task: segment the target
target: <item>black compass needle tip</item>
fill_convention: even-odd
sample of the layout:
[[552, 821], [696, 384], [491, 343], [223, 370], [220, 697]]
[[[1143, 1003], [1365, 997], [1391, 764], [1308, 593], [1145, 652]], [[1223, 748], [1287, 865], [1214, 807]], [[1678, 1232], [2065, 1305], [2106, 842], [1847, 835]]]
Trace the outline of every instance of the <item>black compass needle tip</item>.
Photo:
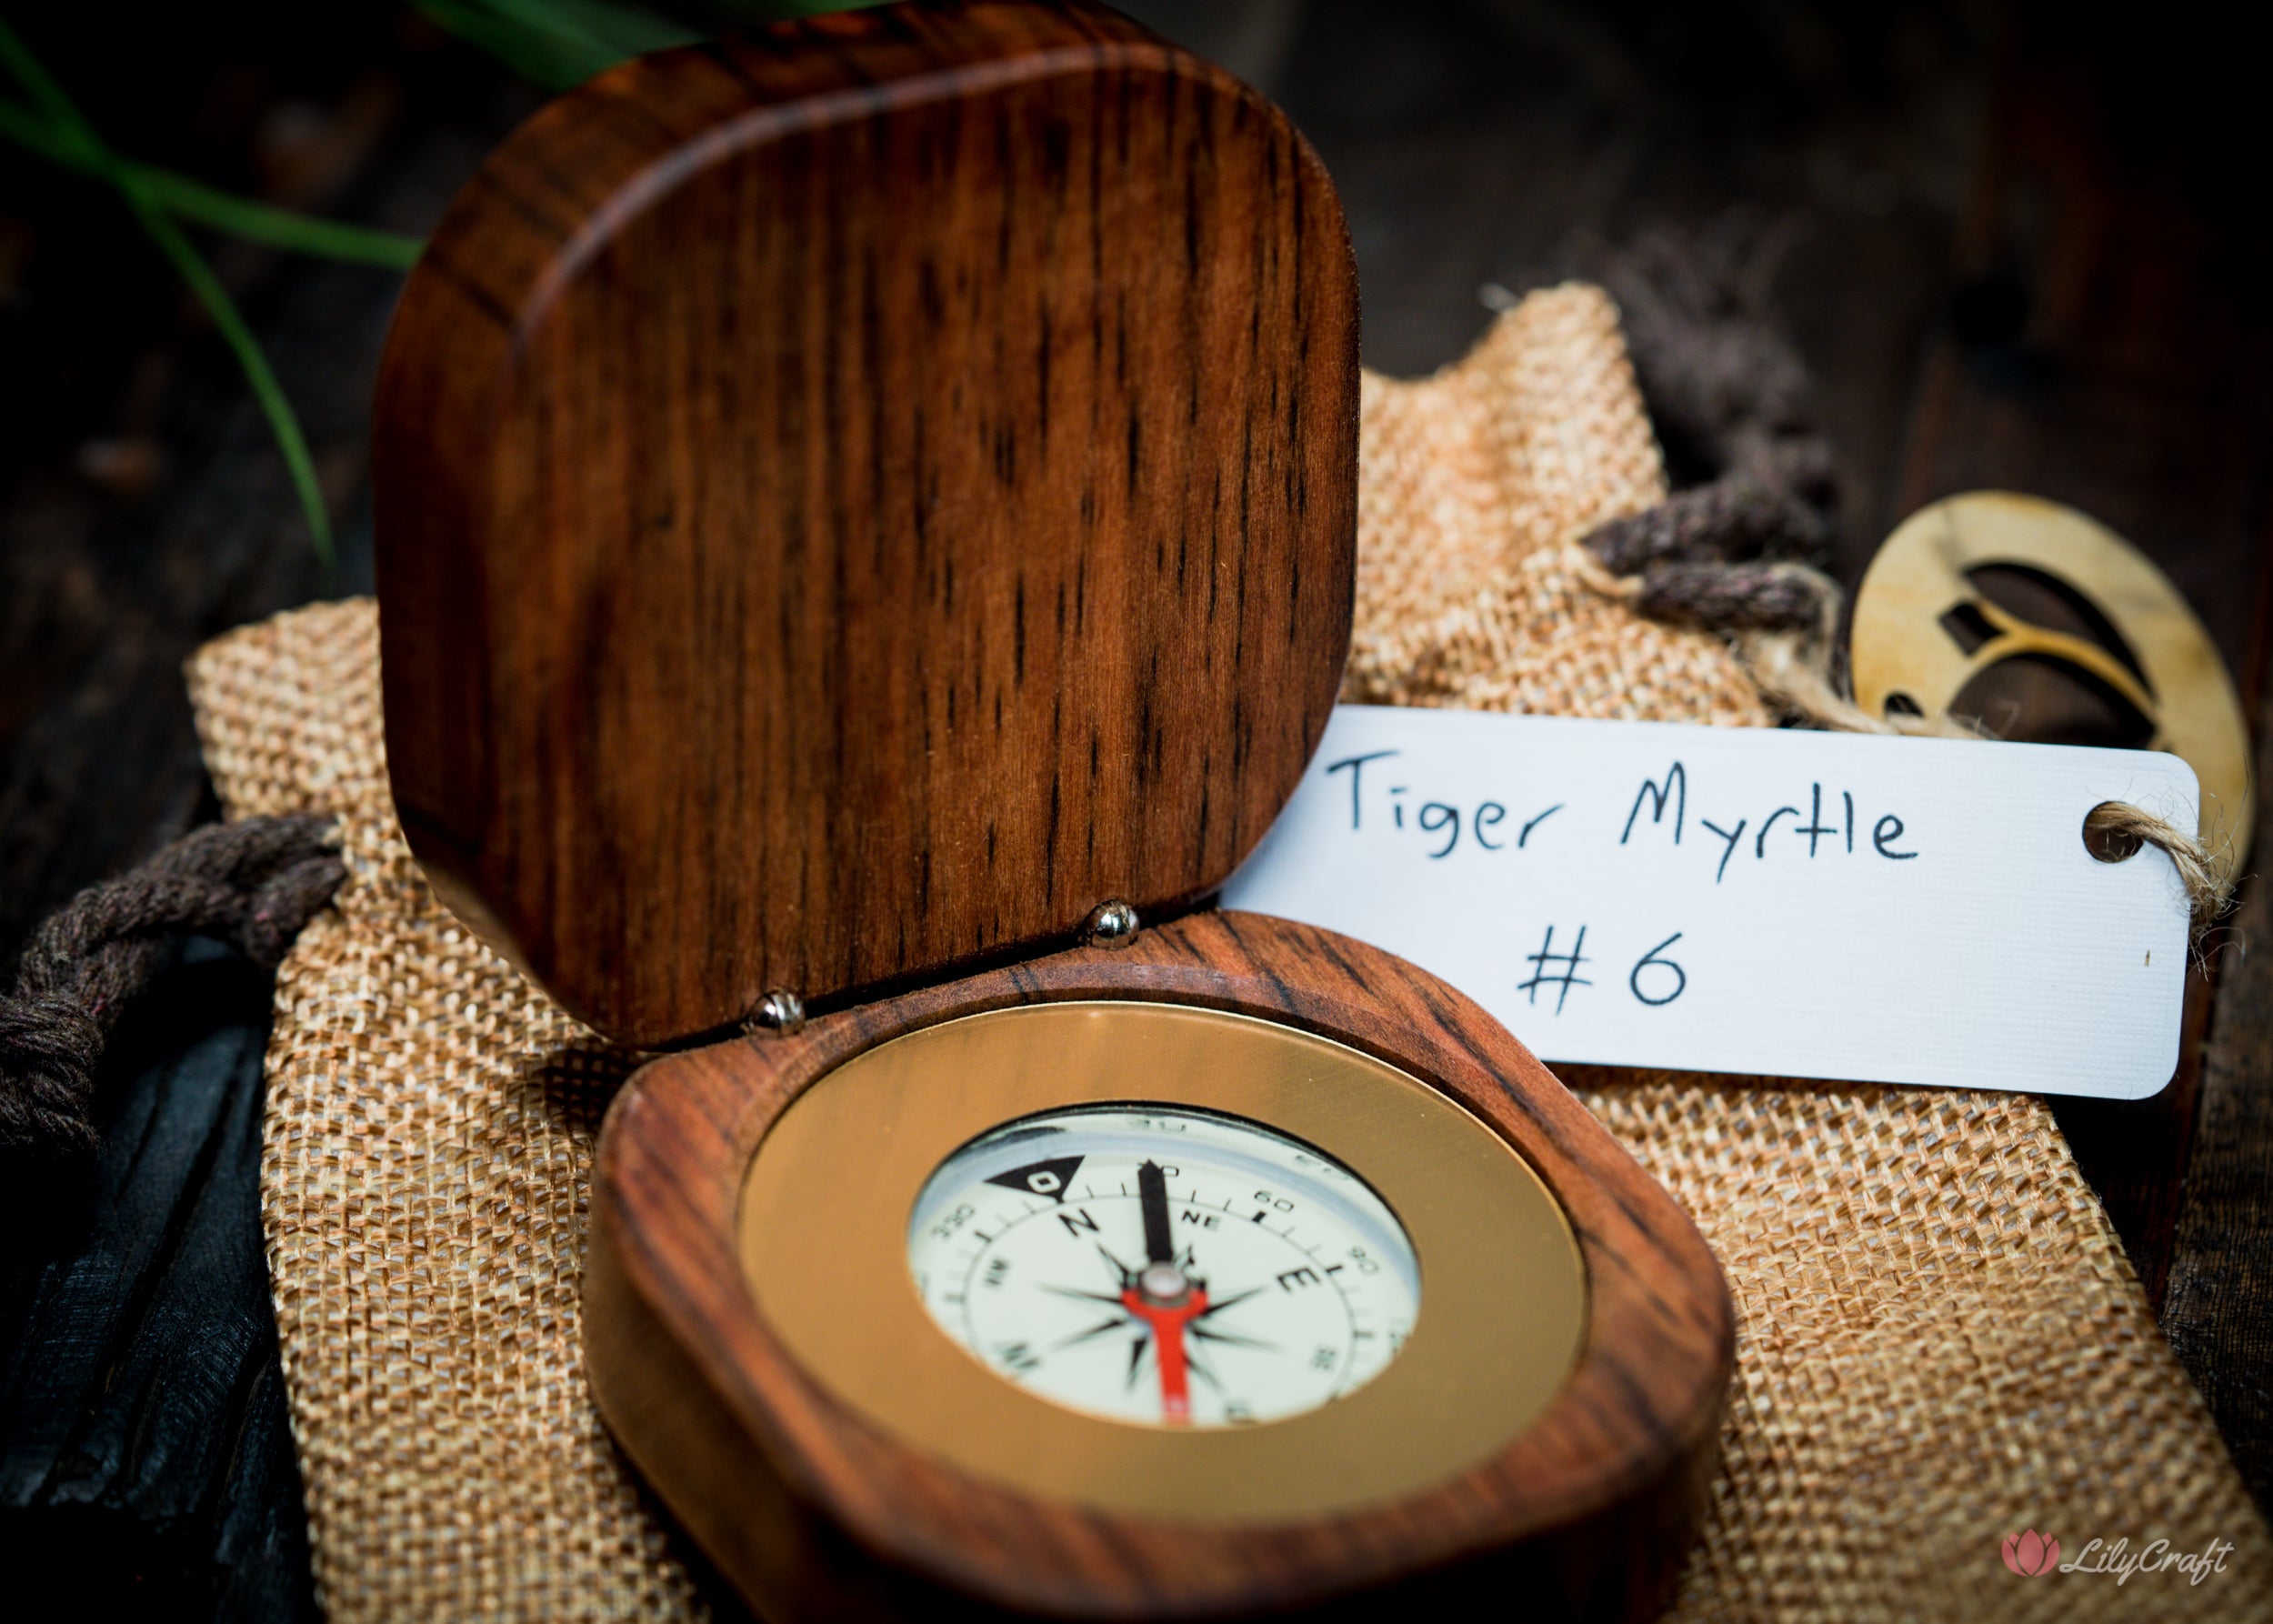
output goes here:
[[1137, 1169], [1138, 1195], [1143, 1221], [1147, 1264], [1176, 1267], [1177, 1259], [1170, 1227], [1165, 1172], [1157, 1162], [1147, 1159]]

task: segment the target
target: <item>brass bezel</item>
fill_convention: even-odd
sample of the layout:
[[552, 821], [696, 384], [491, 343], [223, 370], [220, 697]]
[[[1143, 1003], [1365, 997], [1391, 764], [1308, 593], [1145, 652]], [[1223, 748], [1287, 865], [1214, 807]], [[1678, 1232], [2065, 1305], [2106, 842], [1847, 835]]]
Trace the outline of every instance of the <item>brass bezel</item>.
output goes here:
[[[1157, 1002], [1092, 1000], [999, 1009], [929, 1026], [863, 1052], [817, 1080], [786, 1108], [751, 1157], [738, 1203], [739, 1260], [761, 1314], [816, 1384], [887, 1433], [958, 1469], [1042, 1498], [1173, 1519], [1273, 1521], [1342, 1512], [1393, 1500], [1457, 1475], [1496, 1454], [1547, 1408], [1573, 1370], [1585, 1340], [1588, 1297], [1584, 1262], [1566, 1215], [1537, 1174], [1500, 1136], [1450, 1098], [1391, 1065], [1323, 1037], [1253, 1017]], [[1403, 1222], [1421, 1267], [1422, 1296], [1413, 1333], [1399, 1356], [1361, 1388], [1317, 1410], [1248, 1429], [1167, 1430], [1082, 1414], [1026, 1391], [986, 1368], [936, 1325], [917, 1297], [906, 1256], [906, 1222], [918, 1191], [942, 1159], [982, 1131], [1033, 1112], [1121, 1100], [1188, 1106], [1248, 1118], [1316, 1146], [1363, 1176]]]

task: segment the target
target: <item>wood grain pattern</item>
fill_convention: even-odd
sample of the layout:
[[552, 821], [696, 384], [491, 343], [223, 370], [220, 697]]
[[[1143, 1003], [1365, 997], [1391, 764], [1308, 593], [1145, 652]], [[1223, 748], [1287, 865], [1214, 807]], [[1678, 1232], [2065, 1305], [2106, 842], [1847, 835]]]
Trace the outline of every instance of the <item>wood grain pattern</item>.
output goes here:
[[[665, 1499], [757, 1607], [774, 1619], [956, 1617], [1005, 1608], [1051, 1617], [1247, 1616], [1267, 1609], [1380, 1609], [1393, 1582], [1399, 1604], [1491, 1599], [1532, 1619], [1634, 1619], [1655, 1612], [1678, 1572], [1717, 1453], [1719, 1413], [1734, 1356], [1732, 1311], [1716, 1263], [1687, 1217], [1527, 1050], [1465, 997], [1413, 967], [1343, 937], [1259, 916], [1207, 912], [1147, 932], [1121, 953], [1084, 948], [829, 1015], [793, 1036], [756, 1036], [658, 1059], [632, 1079], [612, 1110], [598, 1151], [586, 1291], [587, 1366], [610, 1427]], [[806, 1086], [861, 1050], [935, 1021], [1023, 1004], [1095, 997], [1151, 998], [1272, 1018], [1375, 1054], [1442, 1089], [1488, 1123], [1533, 1165], [1566, 1207], [1589, 1271], [1589, 1321], [1578, 1368], [1541, 1419], [1484, 1464], [1407, 1499], [1346, 1516], [1223, 1529], [1045, 1505], [906, 1450], [826, 1394], [792, 1361], [753, 1303], [735, 1249], [736, 1208], [746, 1168], [770, 1124]]]
[[630, 63], [547, 106], [494, 154], [453, 206], [406, 289], [379, 384], [374, 467], [390, 768], [409, 839], [450, 898], [579, 1015], [619, 1040], [651, 1045], [737, 1021], [776, 986], [822, 1002], [897, 977], [1065, 940], [1108, 897], [1157, 910], [1211, 891], [1260, 837], [1294, 786], [1329, 713], [1346, 647], [1353, 576], [1357, 372], [1355, 266], [1331, 184], [1284, 115], [1218, 70], [1090, 5], [972, 0], [828, 16]]

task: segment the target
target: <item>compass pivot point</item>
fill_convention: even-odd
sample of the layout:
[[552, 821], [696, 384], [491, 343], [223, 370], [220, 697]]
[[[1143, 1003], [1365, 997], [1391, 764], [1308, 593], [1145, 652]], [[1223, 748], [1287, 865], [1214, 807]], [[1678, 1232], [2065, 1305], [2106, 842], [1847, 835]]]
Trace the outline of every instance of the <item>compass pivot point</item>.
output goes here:
[[1153, 1263], [1145, 1268], [1137, 1277], [1137, 1289], [1146, 1301], [1164, 1307], [1178, 1306], [1188, 1298], [1193, 1288], [1191, 1279], [1181, 1268], [1173, 1263]]

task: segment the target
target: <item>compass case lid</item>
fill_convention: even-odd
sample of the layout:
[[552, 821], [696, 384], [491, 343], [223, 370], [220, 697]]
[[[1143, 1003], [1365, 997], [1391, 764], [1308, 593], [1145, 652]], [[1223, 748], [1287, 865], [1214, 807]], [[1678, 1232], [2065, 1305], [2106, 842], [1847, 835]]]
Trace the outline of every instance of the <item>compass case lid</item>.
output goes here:
[[1285, 115], [1224, 73], [1102, 8], [983, 0], [840, 14], [630, 62], [549, 105], [499, 147], [455, 202], [405, 290], [380, 377], [374, 455], [388, 764], [406, 832], [445, 898], [579, 1016], [617, 1040], [650, 1045], [736, 1022], [776, 987], [820, 1001], [1065, 939], [1106, 898], [1157, 911], [1212, 891], [1261, 837], [1297, 780], [1330, 712], [1347, 645], [1354, 567], [1357, 386], [1356, 269], [1332, 185]]

